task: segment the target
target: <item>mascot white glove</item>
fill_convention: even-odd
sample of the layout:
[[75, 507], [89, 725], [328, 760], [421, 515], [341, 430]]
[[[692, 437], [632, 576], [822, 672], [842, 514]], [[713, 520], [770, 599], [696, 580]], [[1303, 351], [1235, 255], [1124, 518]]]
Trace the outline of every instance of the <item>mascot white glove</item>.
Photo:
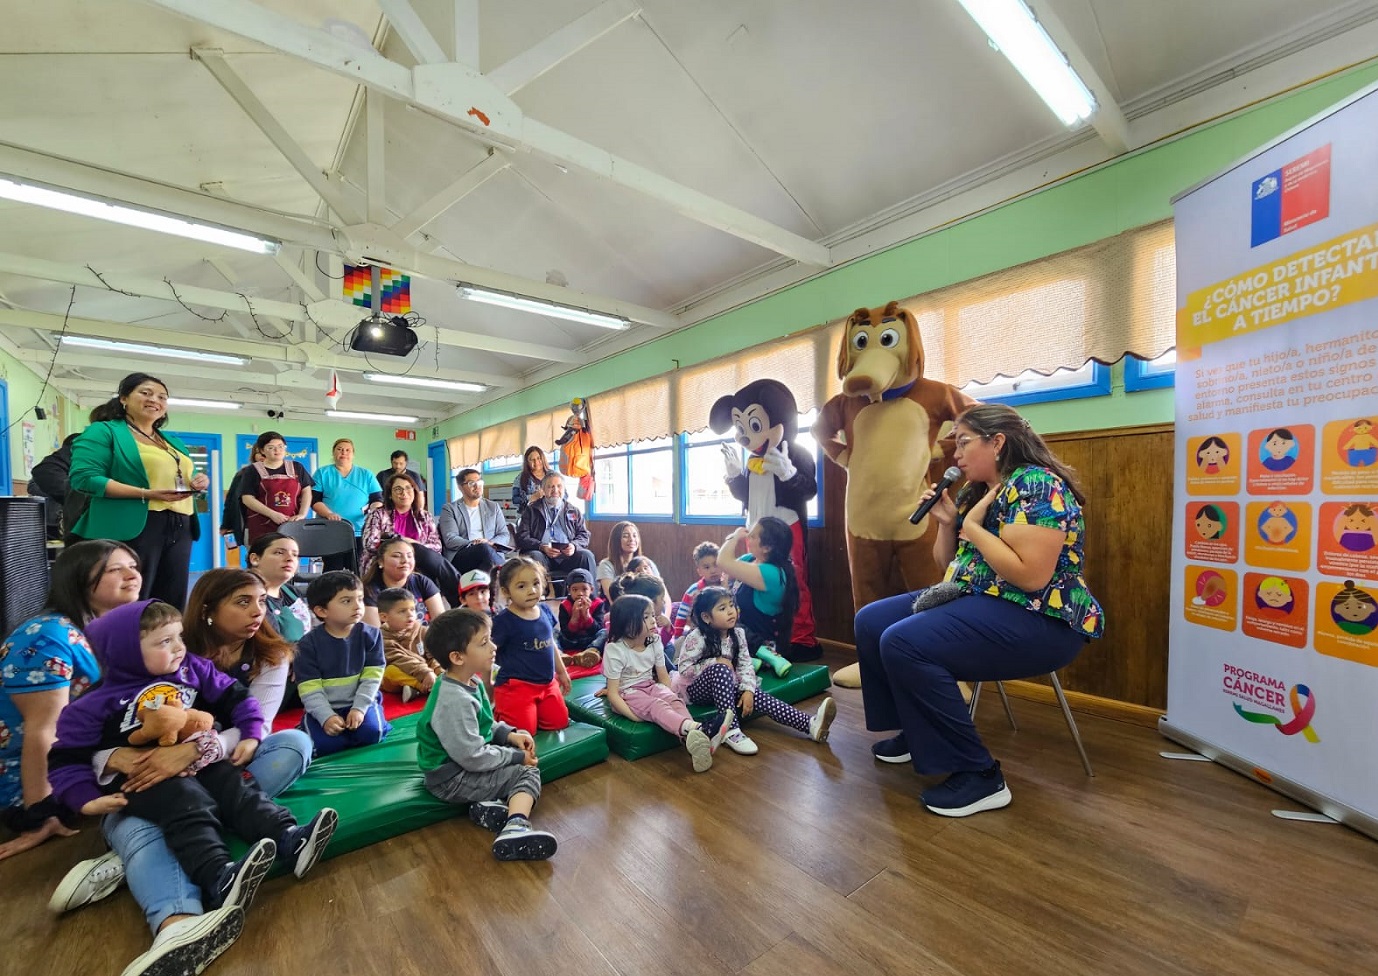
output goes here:
[[767, 450], [764, 455], [760, 458], [762, 473], [770, 474], [782, 481], [788, 481], [796, 476], [797, 470], [789, 458], [786, 445], [783, 441], [777, 449]]
[[743, 471], [739, 446], [735, 442], [721, 444], [725, 467], [725, 478], [730, 480], [742, 475]]

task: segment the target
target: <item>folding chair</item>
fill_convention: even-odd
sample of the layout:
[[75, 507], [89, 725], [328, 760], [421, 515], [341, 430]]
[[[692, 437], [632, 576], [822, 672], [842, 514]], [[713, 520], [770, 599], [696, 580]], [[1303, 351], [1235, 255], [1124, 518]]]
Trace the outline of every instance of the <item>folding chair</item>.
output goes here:
[[[346, 554], [354, 556], [354, 528], [348, 520], [309, 519], [301, 521], [289, 521], [278, 526], [278, 531], [298, 543], [301, 559], [322, 558]], [[307, 585], [322, 574], [298, 572], [293, 580]]]
[[[1048, 675], [1062, 710], [1069, 731], [1080, 756], [1081, 762], [1087, 775], [1091, 777], [1095, 775], [1084, 747], [1075, 720], [1056, 673], [1051, 671]], [[1002, 682], [996, 681], [996, 686], [1001, 697], [1004, 709], [1012, 729], [1018, 732], [1018, 727], [1012, 712], [1008, 696]], [[968, 714], [974, 719], [981, 691], [982, 683], [977, 682], [973, 684]]]

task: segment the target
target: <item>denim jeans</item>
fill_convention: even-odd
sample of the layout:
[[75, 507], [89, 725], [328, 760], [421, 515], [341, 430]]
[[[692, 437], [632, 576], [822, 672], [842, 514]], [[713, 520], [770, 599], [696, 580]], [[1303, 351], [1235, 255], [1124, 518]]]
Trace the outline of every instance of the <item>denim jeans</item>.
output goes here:
[[[200, 889], [188, 878], [166, 844], [160, 829], [145, 819], [114, 813], [103, 818], [102, 831], [107, 843], [123, 861], [127, 884], [136, 901], [144, 911], [147, 922], [155, 936], [165, 920], [174, 915], [200, 915], [203, 911]], [[304, 732], [294, 729], [273, 733], [265, 738], [247, 768], [266, 795], [276, 797], [304, 773], [310, 762], [312, 743]]]

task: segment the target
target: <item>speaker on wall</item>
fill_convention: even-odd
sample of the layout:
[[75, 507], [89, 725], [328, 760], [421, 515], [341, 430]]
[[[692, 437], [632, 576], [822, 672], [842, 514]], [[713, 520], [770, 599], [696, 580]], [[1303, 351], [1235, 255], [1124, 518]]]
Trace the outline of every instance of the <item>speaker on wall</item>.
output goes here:
[[49, 570], [46, 551], [45, 514], [44, 499], [32, 497], [0, 497], [0, 641], [4, 640], [21, 622], [40, 611], [46, 599], [49, 582]]

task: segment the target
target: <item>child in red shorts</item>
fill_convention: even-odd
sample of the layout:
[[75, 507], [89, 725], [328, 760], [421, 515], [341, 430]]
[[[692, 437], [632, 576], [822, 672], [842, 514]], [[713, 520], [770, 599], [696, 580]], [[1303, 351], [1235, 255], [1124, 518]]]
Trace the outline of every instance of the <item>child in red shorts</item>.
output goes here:
[[495, 717], [516, 729], [530, 732], [563, 729], [569, 726], [569, 712], [562, 695], [570, 690], [570, 679], [561, 657], [557, 636], [557, 622], [552, 611], [541, 602], [545, 586], [544, 569], [533, 560], [523, 557], [509, 557], [500, 570], [497, 584], [508, 605], [493, 620], [492, 639], [496, 647], [497, 676], [494, 681], [493, 702]]

